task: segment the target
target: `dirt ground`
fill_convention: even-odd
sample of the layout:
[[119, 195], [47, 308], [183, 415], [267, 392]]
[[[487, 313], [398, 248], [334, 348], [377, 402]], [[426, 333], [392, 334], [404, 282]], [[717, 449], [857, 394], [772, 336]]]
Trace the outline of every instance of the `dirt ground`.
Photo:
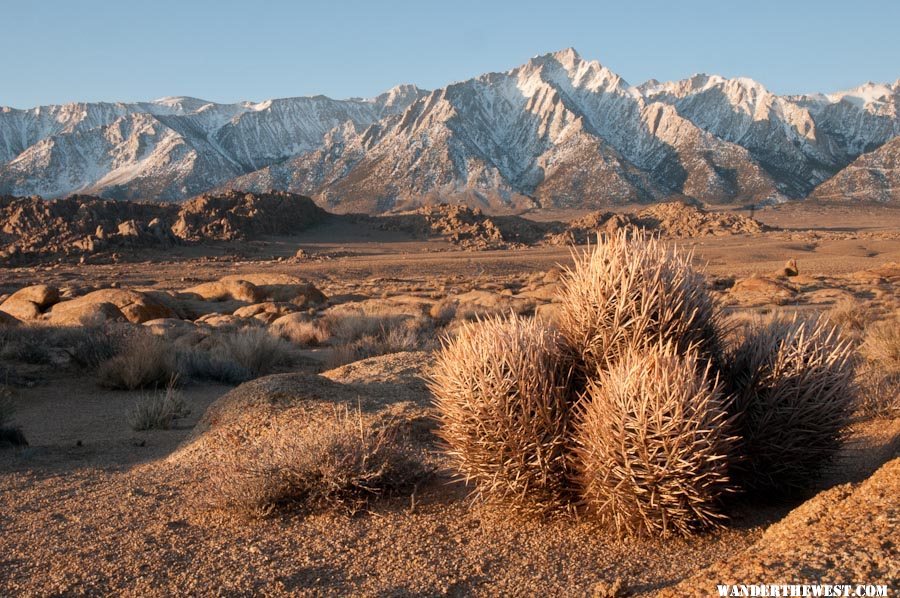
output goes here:
[[[400, 278], [423, 284], [432, 276], [506, 276], [543, 270], [569, 262], [571, 250], [567, 247], [540, 247], [487, 251], [459, 251], [443, 240], [421, 241], [398, 232], [373, 230], [371, 226], [336, 221], [292, 237], [272, 237], [260, 240], [173, 248], [164, 252], [143, 250], [137, 255], [124, 255], [121, 263], [86, 264], [68, 263], [0, 270], [0, 293], [31, 284], [108, 286], [113, 283], [126, 287], [176, 288], [192, 281], [204, 281], [230, 274], [253, 272], [279, 272], [301, 276], [317, 282], [334, 278], [353, 283], [380, 278]], [[678, 244], [694, 248], [698, 265], [704, 265], [710, 275], [740, 277], [779, 270], [789, 258], [797, 259], [802, 273], [829, 275], [848, 273], [891, 262], [900, 262], [900, 207], [840, 206], [825, 207], [814, 204], [791, 204], [756, 210], [753, 216], [761, 222], [781, 228], [767, 233], [672, 240]], [[537, 218], [565, 220], [577, 217], [578, 212], [533, 215]], [[290, 260], [302, 248], [311, 258], [299, 261]]]
[[[790, 547], [794, 503], [734, 504], [729, 527], [688, 539], [654, 540], [618, 539], [585, 520], [510, 517], [506, 512], [469, 503], [465, 489], [440, 471], [410, 497], [378, 500], [364, 512], [287, 515], [258, 520], [225, 515], [204, 505], [203, 473], [170, 464], [209, 404], [233, 388], [222, 384], [188, 384], [182, 392], [191, 412], [171, 430], [134, 432], [125, 417], [142, 392], [101, 390], [93, 378], [57, 372], [15, 390], [16, 421], [31, 444], [25, 449], [0, 449], [0, 596], [122, 595], [126, 596], [231, 595], [599, 595], [618, 581], [624, 595], [713, 595], [717, 572], [732, 580], [749, 571], [764, 576], [766, 568], [744, 568], [780, 520], [782, 543]], [[451, 251], [446, 244], [407, 240], [393, 233], [360, 239], [351, 225], [298, 238], [277, 238], [210, 249], [180, 248], [172, 255], [149, 254], [146, 260], [108, 264], [65, 264], [0, 270], [0, 293], [37, 283], [95, 288], [110, 286], [174, 289], [236, 273], [280, 272], [308, 279], [330, 296], [355, 293], [370, 297], [414, 293], [438, 297], [456, 287], [495, 286], [568, 263], [569, 248], [551, 247], [479, 252]], [[900, 208], [785, 206], [756, 211], [755, 218], [782, 229], [760, 235], [686, 239], [711, 277], [736, 278], [774, 273], [795, 257], [802, 274], [822, 281], [900, 261]], [[874, 502], [857, 499], [867, 478], [900, 453], [900, 419], [877, 419], [854, 423], [845, 449], [818, 491], [837, 488], [827, 501], [830, 514], [841, 504], [870, 505], [881, 530], [898, 530], [898, 494]], [[331, 376], [339, 383], [354, 384], [366, 379], [385, 379], [385, 358], [377, 358]], [[854, 283], [849, 292], [890, 303], [899, 297], [895, 283]], [[797, 564], [777, 572], [793, 579], [752, 578], [744, 582], [792, 582], [829, 572], [826, 566], [800, 571]], [[425, 415], [430, 401], [420, 386], [397, 380], [398, 392], [411, 393]], [[817, 552], [802, 556], [806, 563], [841, 551], [839, 546], [817, 545]], [[856, 579], [847, 581], [897, 584], [896, 558], [886, 580]], [[879, 481], [881, 489], [897, 487], [896, 466]], [[899, 553], [890, 541], [875, 550], [889, 561]], [[812, 528], [795, 541], [814, 545], [819, 528]], [[302, 248], [313, 257], [299, 262], [286, 259]]]

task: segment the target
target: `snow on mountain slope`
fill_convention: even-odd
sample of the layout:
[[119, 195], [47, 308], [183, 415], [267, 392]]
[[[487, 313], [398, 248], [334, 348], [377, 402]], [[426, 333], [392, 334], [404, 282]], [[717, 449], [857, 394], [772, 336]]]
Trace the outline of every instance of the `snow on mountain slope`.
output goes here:
[[884, 202], [893, 201], [900, 201], [900, 136], [885, 144], [875, 151], [862, 155], [845, 168], [816, 188], [810, 196], [816, 199], [831, 201], [858, 200]]
[[175, 197], [196, 194], [212, 185], [224, 172], [236, 176], [240, 171], [196, 139], [188, 139], [147, 112], [122, 116], [109, 124], [85, 131], [77, 130], [56, 135], [31, 146], [14, 160], [0, 168], [0, 186], [20, 195], [35, 193], [49, 197], [75, 191], [84, 192], [111, 191], [119, 197], [133, 199], [144, 197]]
[[[366, 126], [405, 107], [423, 92], [412, 86], [402, 86], [371, 100], [333, 100], [324, 97], [292, 98], [255, 103], [218, 104], [194, 98], [172, 97], [144, 103], [126, 104], [71, 104], [22, 110], [3, 108], [0, 112], [0, 189], [13, 193], [39, 193], [53, 197], [86, 190], [120, 198], [180, 199], [210, 188], [240, 174], [310, 150], [320, 145], [325, 132], [346, 121]], [[118, 137], [135, 135], [132, 144], [141, 146], [141, 152], [132, 152], [130, 163]], [[116, 133], [124, 119], [131, 124], [126, 132]]]
[[282, 189], [308, 194], [333, 210], [378, 212], [431, 201], [461, 198], [497, 208], [540, 205], [596, 207], [615, 202], [650, 202], [676, 193], [709, 202], [761, 202], [803, 197], [858, 158], [900, 135], [900, 84], [871, 84], [829, 95], [776, 96], [755, 80], [704, 75], [667, 83], [652, 81], [634, 87], [599, 62], [582, 59], [572, 48], [534, 58], [506, 72], [490, 73], [428, 92], [406, 84], [369, 99], [335, 100], [322, 96], [221, 104], [185, 96], [131, 104], [73, 104], [24, 110], [0, 109], [0, 192], [57, 196], [81, 190], [114, 197], [177, 200], [211, 188]]
[[681, 81], [643, 86], [642, 91], [646, 98], [672, 105], [680, 115], [718, 138], [745, 148], [778, 183], [779, 189], [785, 194], [797, 197], [805, 195], [810, 189], [844, 163], [833, 157], [818, 136], [817, 125], [809, 110], [784, 98], [774, 95], [759, 83], [747, 78], [728, 79], [700, 74]]
[[809, 110], [825, 138], [832, 155], [836, 157], [836, 163], [842, 166], [862, 153], [872, 151], [900, 134], [900, 79], [892, 85], [885, 85], [868, 83], [852, 90], [825, 95], [796, 96], [795, 101]]
[[228, 183], [230, 187], [260, 190], [272, 185], [318, 196], [333, 210], [342, 205], [371, 212], [406, 204], [418, 195], [434, 193], [445, 198], [471, 192], [492, 197], [495, 202], [518, 200], [519, 194], [535, 197], [541, 204], [597, 206], [614, 202], [649, 201], [674, 193], [685, 193], [709, 201], [735, 199], [761, 200], [778, 195], [775, 186], [746, 150], [704, 132], [666, 105], [646, 102], [640, 93], [599, 63], [582, 60], [572, 49], [536, 58], [506, 73], [491, 73], [435, 91], [413, 103], [399, 119], [387, 119], [361, 136], [348, 131], [327, 137], [322, 149]]

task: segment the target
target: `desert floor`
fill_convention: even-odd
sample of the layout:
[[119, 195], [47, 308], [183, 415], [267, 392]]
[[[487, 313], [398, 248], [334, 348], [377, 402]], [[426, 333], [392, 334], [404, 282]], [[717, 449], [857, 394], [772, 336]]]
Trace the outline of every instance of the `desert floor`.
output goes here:
[[[192, 382], [181, 390], [191, 412], [172, 429], [135, 433], [126, 423], [126, 414], [142, 392], [103, 390], [88, 376], [45, 368], [28, 373], [29, 383], [15, 389], [16, 420], [31, 445], [22, 449], [0, 448], [0, 595], [550, 595], [601, 595], [618, 580], [627, 595], [714, 595], [714, 583], [728, 581], [779, 583], [825, 578], [826, 582], [888, 583], [895, 592], [900, 586], [900, 554], [895, 540], [900, 526], [900, 420], [892, 413], [854, 421], [845, 450], [807, 502], [735, 503], [728, 527], [687, 539], [656, 540], [618, 539], [587, 521], [564, 518], [537, 520], [470, 503], [463, 486], [440, 469], [409, 496], [379, 500], [357, 513], [284, 514], [255, 520], [210, 509], [203, 497], [210, 489], [201, 466], [185, 466], [182, 456], [196, 438], [193, 428], [209, 405], [233, 387]], [[375, 234], [344, 225], [298, 237], [155, 254], [104, 264], [62, 264], [0, 270], [0, 293], [38, 282], [63, 286], [174, 289], [232, 274], [279, 272], [310, 280], [328, 296], [361, 299], [413, 295], [435, 298], [455, 290], [487, 289], [493, 292], [569, 261], [569, 248], [543, 247], [502, 251], [462, 252], [440, 242], [413, 241], [391, 233]], [[786, 206], [757, 211], [754, 217], [781, 230], [754, 236], [709, 237], [676, 241], [692, 247], [711, 278], [729, 281], [776, 272], [795, 257], [803, 278], [793, 299], [779, 300], [779, 309], [827, 310], [844, 297], [891, 312], [900, 306], [897, 277], [857, 275], [900, 260], [900, 208]], [[325, 373], [348, 392], [402, 403], [412, 419], [426, 421], [430, 412], [429, 393], [417, 376], [431, 359], [426, 352], [372, 358]], [[722, 292], [732, 311], [773, 309], [765, 296], [746, 298]], [[311, 376], [325, 369], [318, 351], [310, 350], [292, 372]], [[304, 248], [312, 257], [302, 261], [286, 259]]]

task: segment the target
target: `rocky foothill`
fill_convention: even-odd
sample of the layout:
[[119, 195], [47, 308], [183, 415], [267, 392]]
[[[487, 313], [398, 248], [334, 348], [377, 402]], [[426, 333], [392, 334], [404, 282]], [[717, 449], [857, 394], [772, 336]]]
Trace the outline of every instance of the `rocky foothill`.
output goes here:
[[256, 194], [229, 191], [220, 194], [199, 196], [182, 204], [170, 204], [106, 200], [89, 196], [72, 196], [66, 199], [46, 200], [39, 197], [0, 196], [0, 262], [12, 265], [41, 259], [153, 248], [167, 248], [175, 245], [247, 239], [262, 235], [284, 235], [297, 233], [324, 220], [328, 214], [304, 196], [279, 192]]
[[584, 244], [601, 232], [609, 232], [625, 227], [644, 228], [673, 238], [758, 233], [769, 229], [755, 220], [732, 212], [716, 212], [678, 201], [657, 204], [635, 213], [593, 212], [568, 222], [539, 222], [519, 216], [494, 216], [466, 205], [440, 204], [382, 216], [330, 214], [305, 196], [273, 191], [261, 194], [227, 191], [217, 194], [201, 195], [182, 204], [116, 201], [77, 195], [64, 199], [44, 200], [39, 197], [0, 196], [0, 264], [15, 265], [101, 254], [135, 254], [148, 249], [166, 249], [178, 245], [192, 245], [257, 239], [266, 236], [295, 235], [327, 221], [344, 220], [376, 230], [400, 232], [420, 240], [441, 239], [460, 249], [473, 250], [507, 249], [526, 246]]
[[539, 245], [567, 245], [588, 243], [599, 233], [610, 233], [623, 228], [644, 229], [664, 236], [677, 238], [753, 234], [773, 229], [751, 218], [732, 212], [708, 211], [700, 206], [680, 201], [671, 201], [648, 207], [635, 213], [623, 212], [595, 211], [567, 222], [540, 222], [517, 216], [493, 216], [485, 214], [481, 209], [458, 205], [443, 204], [425, 207], [395, 215], [373, 218], [380, 228], [408, 232], [422, 238], [440, 237], [461, 248], [479, 250], [512, 248]]

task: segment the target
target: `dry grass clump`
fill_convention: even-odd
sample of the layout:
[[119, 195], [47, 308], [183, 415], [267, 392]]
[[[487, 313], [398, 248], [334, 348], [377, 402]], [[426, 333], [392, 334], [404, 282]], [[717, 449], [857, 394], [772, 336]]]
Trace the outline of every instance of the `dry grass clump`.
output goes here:
[[11, 391], [4, 386], [0, 386], [0, 428], [4, 427], [12, 421], [12, 417], [14, 413], [14, 404], [13, 406]]
[[444, 298], [433, 305], [429, 310], [429, 314], [436, 326], [445, 326], [451, 323], [456, 318], [459, 307], [459, 301], [448, 298]]
[[100, 364], [116, 355], [121, 349], [130, 334], [131, 328], [128, 324], [108, 324], [103, 326], [91, 326], [79, 329], [68, 329], [78, 331], [74, 335], [68, 349], [70, 357], [77, 365], [86, 370], [95, 370]]
[[56, 326], [39, 323], [31, 323], [5, 331], [0, 342], [0, 358], [38, 365], [50, 365], [60, 358], [67, 358], [85, 370], [92, 370], [118, 353], [129, 334], [130, 326], [113, 324], [94, 326]]
[[576, 427], [574, 459], [584, 502], [600, 521], [621, 533], [686, 534], [700, 528], [719, 525], [724, 519], [720, 509], [720, 496], [729, 489], [728, 460], [734, 443], [719, 381], [708, 364], [704, 366], [694, 351], [680, 355], [673, 345], [630, 348], [616, 365], [589, 379], [585, 398], [579, 410]]
[[391, 493], [412, 486], [426, 474], [418, 454], [402, 436], [394, 422], [378, 423], [366, 418], [361, 411], [335, 406], [332, 410], [298, 413], [292, 410], [274, 417], [264, 433], [249, 440], [238, 433], [223, 444], [226, 448], [215, 455], [211, 486], [217, 492], [212, 501], [219, 507], [256, 516], [291, 507], [307, 511], [337, 507], [357, 511], [372, 497]]
[[163, 391], [157, 391], [143, 395], [128, 414], [128, 424], [134, 431], [142, 431], [154, 429], [165, 430], [170, 428], [174, 420], [189, 415], [189, 409], [180, 394], [175, 387], [175, 381], [174, 377]]
[[730, 384], [734, 394], [733, 411], [736, 415], [736, 429], [742, 439], [742, 460], [736, 463], [734, 469], [743, 485], [750, 490], [806, 491], [840, 448], [855, 403], [854, 369], [850, 343], [841, 339], [836, 329], [822, 320], [794, 320], [777, 320], [751, 329], [731, 357]]
[[121, 350], [113, 357], [99, 365], [97, 375], [98, 383], [106, 388], [131, 390], [150, 387], [163, 387], [177, 374], [175, 354], [172, 345], [160, 337], [144, 332], [134, 332], [125, 342]]
[[302, 346], [313, 347], [319, 346], [328, 339], [330, 335], [321, 322], [288, 319], [286, 320], [277, 320], [271, 327], [271, 332], [281, 338]]
[[229, 358], [213, 354], [209, 351], [196, 348], [178, 350], [176, 355], [177, 369], [180, 375], [193, 380], [220, 382], [226, 384], [238, 384], [252, 379], [254, 375], [244, 367]]
[[175, 368], [179, 375], [185, 378], [202, 381], [213, 381], [228, 384], [237, 384], [272, 372], [283, 366], [290, 365], [294, 360], [294, 349], [291, 344], [260, 327], [249, 327], [244, 329], [224, 331], [209, 337], [206, 344], [190, 347], [173, 347], [175, 358]]
[[864, 360], [857, 368], [857, 384], [860, 390], [857, 408], [858, 415], [864, 418], [890, 418], [900, 416], [900, 370], [885, 370], [878, 365]]
[[363, 359], [392, 353], [421, 350], [433, 340], [433, 324], [431, 320], [423, 316], [418, 317], [405, 315], [395, 317], [374, 319], [363, 316], [352, 316], [341, 320], [341, 324], [335, 327], [334, 345], [327, 361], [327, 367], [334, 368]]
[[240, 330], [227, 333], [217, 338], [218, 343], [211, 351], [212, 357], [225, 362], [230, 361], [247, 371], [254, 377], [270, 373], [279, 367], [290, 364], [293, 360], [293, 352], [291, 346], [280, 338], [274, 336], [263, 328], [246, 328]]
[[857, 379], [860, 389], [860, 401], [858, 407], [859, 414], [864, 417], [891, 417], [900, 414], [900, 316], [896, 315], [883, 320], [870, 323], [862, 333], [863, 340], [859, 347], [860, 361], [857, 370]]
[[719, 342], [720, 310], [707, 288], [703, 276], [691, 266], [692, 255], [666, 246], [657, 238], [643, 234], [631, 235], [626, 231], [619, 231], [606, 237], [599, 236], [597, 245], [584, 253], [574, 255], [574, 266], [565, 270], [561, 283], [561, 304], [557, 320], [560, 330], [569, 344], [582, 358], [587, 374], [613, 365], [628, 348], [674, 342], [681, 353], [693, 345], [705, 357], [716, 357], [720, 350]]
[[414, 317], [408, 314], [389, 311], [373, 311], [370, 306], [369, 311], [348, 309], [333, 311], [325, 315], [321, 322], [324, 329], [340, 344], [346, 344], [360, 339], [367, 336], [373, 336], [397, 326], [406, 320]]
[[439, 412], [440, 428], [438, 434], [445, 444], [447, 454], [465, 482], [474, 482], [475, 494], [485, 501], [509, 504], [520, 510], [548, 511], [567, 503], [567, 465], [566, 452], [571, 396], [568, 386], [570, 370], [558, 335], [535, 320], [511, 316], [493, 318], [460, 327], [455, 339], [446, 343], [428, 380]]
[[840, 327], [844, 334], [849, 338], [860, 338], [864, 330], [870, 325], [874, 318], [871, 306], [866, 306], [855, 300], [847, 298], [837, 302], [827, 314], [827, 318], [836, 326]]
[[865, 328], [865, 336], [859, 350], [865, 358], [880, 365], [888, 371], [900, 371], [900, 314], [874, 323]]

